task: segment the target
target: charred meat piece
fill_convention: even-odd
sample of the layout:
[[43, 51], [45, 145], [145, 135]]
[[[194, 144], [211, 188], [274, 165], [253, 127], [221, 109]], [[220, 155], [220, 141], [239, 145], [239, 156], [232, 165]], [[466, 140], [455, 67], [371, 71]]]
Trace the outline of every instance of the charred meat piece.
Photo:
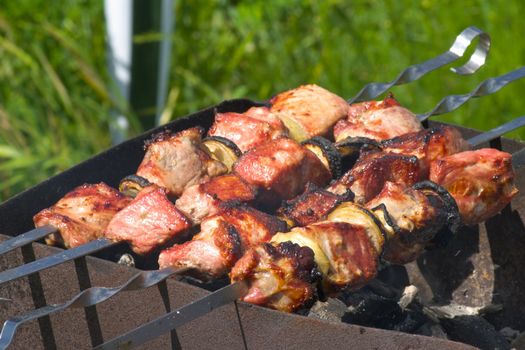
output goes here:
[[381, 221], [388, 235], [388, 239], [385, 247], [384, 258], [391, 263], [402, 264], [413, 261], [422, 250], [440, 231], [448, 226], [456, 226], [454, 222], [458, 216], [454, 200], [446, 195], [446, 191], [442, 191], [436, 186], [420, 186], [408, 187], [391, 182], [386, 182], [382, 191], [374, 198], [367, 203], [366, 207], [375, 213], [377, 218]]
[[319, 276], [314, 259], [314, 255], [311, 249], [288, 242], [278, 244], [262, 243], [248, 250], [233, 268], [230, 275], [232, 282], [245, 281], [249, 284], [249, 292], [243, 297], [244, 301], [287, 312], [291, 312], [314, 301], [316, 291], [315, 283]]
[[286, 229], [285, 223], [274, 217], [247, 206], [230, 204], [224, 206], [220, 213], [204, 220], [201, 225], [201, 232], [195, 236], [192, 240], [165, 250], [160, 254], [159, 261], [160, 267], [172, 266], [177, 268], [188, 267], [194, 269], [190, 273], [202, 280], [206, 280], [223, 277], [233, 266], [242, 253], [254, 245], [268, 241], [275, 233]]
[[226, 222], [222, 216], [219, 215], [208, 218], [201, 223], [201, 230], [191, 241], [178, 245], [172, 247], [162, 251], [159, 256], [159, 267], [189, 268], [193, 269], [187, 273], [203, 280], [207, 280], [220, 277], [226, 274], [233, 265], [239, 258], [241, 254], [241, 249], [240, 238], [234, 227]]
[[159, 186], [167, 189], [171, 195], [177, 196], [181, 195], [184, 189], [203, 180], [226, 173], [228, 170], [225, 165], [213, 159], [201, 148], [203, 128], [195, 127], [173, 134], [167, 131], [156, 135], [153, 139], [146, 143], [146, 152], [142, 162], [138, 168], [136, 174]]
[[289, 131], [291, 137], [295, 140], [300, 142], [315, 136], [319, 136], [330, 137], [332, 128], [337, 121], [347, 116], [349, 105], [345, 100], [323, 88], [316, 85], [305, 85], [279, 94], [271, 99], [271, 112], [281, 120], [285, 124]]
[[132, 199], [123, 195], [116, 190], [103, 183], [98, 184], [85, 184], [76, 188], [72, 191], [68, 193], [53, 206], [43, 210], [36, 214], [33, 219], [36, 227], [51, 225], [57, 228], [59, 232], [49, 235], [46, 239], [46, 243], [52, 245], [61, 245], [67, 248], [73, 248], [99, 238], [103, 236], [103, 232], [108, 224], [115, 214], [125, 207]]
[[271, 242], [283, 242], [290, 241], [309, 248], [314, 252], [315, 260], [323, 276], [323, 290], [325, 294], [331, 294], [347, 287], [358, 288], [375, 277], [377, 270], [379, 255], [373, 243], [368, 234], [368, 228], [360, 223], [324, 221], [302, 227], [297, 227], [286, 233], [277, 233]]
[[277, 212], [279, 216], [285, 219], [292, 226], [304, 226], [321, 220], [334, 208], [340, 203], [344, 201], [349, 201], [353, 199], [352, 193], [348, 191], [340, 195], [332, 193], [312, 184], [308, 184], [304, 193], [297, 197], [287, 201], [283, 205]]
[[227, 174], [210, 179], [200, 184], [191, 186], [184, 191], [180, 198], [177, 199], [176, 206], [196, 224], [200, 223], [203, 218], [216, 214], [219, 210], [221, 203], [232, 202], [232, 201], [250, 203], [254, 201], [258, 192], [255, 187], [250, 185], [236, 174]]
[[184, 216], [167, 197], [166, 190], [155, 185], [150, 185], [142, 190], [130, 204], [115, 215], [107, 227], [104, 233], [105, 237], [114, 241], [124, 241], [129, 243], [136, 254], [147, 254], [185, 232], [191, 225], [191, 221]]
[[230, 112], [228, 113], [217, 113], [213, 124], [208, 132], [208, 136], [220, 136], [228, 139], [235, 143], [243, 153], [250, 149], [273, 139], [279, 138], [288, 135], [288, 131], [282, 122], [275, 116], [271, 113], [267, 107], [252, 107], [243, 114]]
[[421, 177], [418, 159], [414, 156], [384, 152], [362, 152], [360, 155], [353, 168], [329, 186], [328, 191], [338, 194], [341, 194], [350, 190], [355, 196], [354, 201], [358, 203], [363, 204], [375, 197], [383, 188], [384, 184], [388, 181], [397, 183], [406, 186], [410, 186], [419, 181]]
[[331, 177], [331, 173], [323, 164], [315, 154], [291, 139], [281, 138], [264, 144], [245, 153], [234, 166], [234, 172], [250, 184], [261, 189], [260, 199], [262, 203], [271, 206], [279, 204], [281, 200], [292, 198], [304, 191], [308, 182], [321, 186], [325, 185]]
[[449, 126], [440, 126], [423, 130], [418, 132], [406, 134], [392, 139], [386, 140], [382, 142], [383, 151], [415, 156], [419, 159], [420, 165], [421, 177], [427, 179], [430, 165], [430, 163], [435, 160], [453, 154], [470, 149], [469, 145], [462, 137], [458, 130]]
[[490, 148], [458, 153], [437, 160], [431, 163], [430, 170], [430, 179], [448, 190], [456, 201], [464, 224], [469, 225], [475, 225], [495, 215], [507, 205], [518, 191], [514, 184], [514, 175], [511, 162], [511, 154]]
[[417, 132], [423, 129], [415, 114], [400, 105], [393, 97], [393, 95], [390, 95], [382, 101], [371, 101], [350, 105], [347, 119], [343, 119], [337, 122], [334, 128], [334, 137], [337, 142], [349, 137], [365, 137], [374, 140], [384, 140], [396, 137], [408, 133]]

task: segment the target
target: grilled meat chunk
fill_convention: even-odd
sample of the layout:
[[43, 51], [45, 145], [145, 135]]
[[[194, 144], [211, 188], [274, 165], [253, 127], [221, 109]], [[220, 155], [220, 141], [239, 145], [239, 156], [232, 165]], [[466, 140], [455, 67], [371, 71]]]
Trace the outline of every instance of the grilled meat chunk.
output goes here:
[[369, 101], [350, 105], [347, 118], [338, 121], [334, 127], [334, 137], [336, 141], [340, 141], [348, 137], [365, 137], [374, 140], [384, 140], [392, 138], [408, 133], [417, 132], [423, 129], [415, 114], [400, 105], [391, 94], [382, 101]]
[[245, 281], [249, 284], [249, 290], [242, 300], [255, 304], [262, 305], [275, 309], [287, 312], [291, 312], [313, 301], [315, 296], [315, 282], [319, 276], [314, 259], [314, 255], [311, 249], [288, 242], [278, 244], [262, 243], [248, 250], [233, 268], [230, 275], [232, 282]]
[[191, 241], [178, 245], [172, 247], [162, 251], [159, 256], [159, 267], [189, 268], [193, 269], [187, 273], [203, 280], [207, 280], [220, 277], [226, 274], [240, 256], [241, 250], [240, 237], [234, 227], [224, 220], [222, 216], [218, 215], [206, 219], [201, 224], [201, 230]]
[[227, 174], [210, 179], [200, 184], [194, 185], [186, 189], [176, 203], [177, 208], [190, 218], [196, 224], [200, 223], [203, 218], [216, 214], [219, 210], [221, 203], [232, 202], [232, 201], [250, 203], [254, 201], [258, 192], [255, 187], [250, 185], [236, 174]]
[[490, 148], [458, 153], [433, 161], [430, 167], [430, 179], [448, 190], [456, 201], [464, 224], [473, 225], [480, 223], [495, 215], [507, 205], [518, 191], [514, 184], [514, 175], [511, 162], [511, 154]]
[[85, 184], [76, 188], [67, 194], [54, 205], [37, 213], [33, 219], [36, 227], [51, 225], [57, 228], [59, 232], [49, 235], [46, 239], [46, 243], [52, 245], [61, 245], [67, 248], [73, 248], [102, 237], [103, 232], [106, 227], [115, 214], [125, 207], [132, 199], [125, 196], [103, 183], [98, 184]]
[[430, 242], [443, 227], [449, 224], [450, 217], [455, 214], [450, 206], [444, 202], [442, 197], [437, 193], [405, 186], [391, 182], [386, 182], [382, 191], [365, 205], [369, 209], [374, 212], [383, 225], [389, 237], [385, 246], [384, 259], [392, 263], [403, 264], [412, 261], [419, 255], [426, 244]]
[[321, 220], [329, 212], [340, 203], [344, 201], [348, 201], [353, 199], [352, 193], [348, 190], [340, 195], [329, 192], [312, 184], [309, 183], [304, 193], [299, 196], [285, 202], [277, 211], [278, 215], [286, 220], [292, 226], [304, 226]]
[[387, 181], [394, 182], [406, 186], [411, 186], [421, 179], [418, 159], [414, 156], [385, 152], [362, 152], [359, 158], [352, 169], [351, 169], [339, 179], [329, 186], [328, 191], [333, 193], [340, 194], [350, 190], [355, 196], [354, 201], [358, 203], [363, 204], [370, 200], [380, 193], [384, 185]]
[[147, 254], [185, 232], [191, 225], [191, 221], [184, 216], [167, 197], [166, 190], [155, 185], [150, 185], [142, 190], [130, 204], [115, 215], [107, 227], [104, 233], [105, 237], [111, 240], [128, 242], [137, 254]]
[[282, 122], [275, 116], [271, 113], [267, 107], [252, 107], [243, 114], [230, 112], [231, 113], [217, 113], [213, 124], [208, 132], [208, 136], [219, 136], [227, 138], [236, 144], [243, 153], [253, 148], [270, 140], [280, 138], [288, 135], [288, 131]]
[[331, 173], [313, 153], [293, 140], [284, 138], [271, 141], [249, 151], [241, 156], [234, 166], [234, 172], [250, 184], [261, 189], [260, 201], [270, 206], [277, 205], [282, 199], [289, 199], [303, 192], [308, 182], [321, 186], [325, 185], [331, 177]]
[[464, 140], [458, 130], [449, 126], [439, 126], [432, 128], [423, 130], [418, 132], [406, 134], [395, 138], [383, 141], [382, 144], [384, 152], [389, 152], [415, 156], [419, 159], [420, 163], [421, 178], [428, 178], [430, 163], [435, 160], [446, 156], [470, 149], [470, 145]]
[[279, 94], [271, 99], [271, 112], [284, 122], [289, 130], [291, 138], [299, 142], [315, 136], [319, 136], [330, 137], [332, 128], [337, 121], [347, 116], [349, 105], [345, 100], [323, 88], [316, 85], [305, 85]]
[[323, 221], [303, 227], [295, 227], [290, 232], [277, 234], [273, 237], [272, 242], [283, 242], [290, 241], [309, 248], [314, 252], [315, 260], [320, 270], [323, 274], [323, 289], [326, 295], [335, 292], [347, 287], [358, 288], [376, 276], [379, 255], [373, 243], [368, 234], [368, 227], [360, 223], [352, 223], [340, 221]]
[[218, 214], [203, 220], [200, 233], [195, 236], [192, 240], [165, 250], [159, 256], [159, 267], [173, 266], [177, 268], [188, 267], [193, 269], [192, 274], [203, 280], [207, 280], [222, 277], [230, 270], [241, 254], [251, 247], [262, 242], [268, 241], [275, 233], [286, 229], [286, 224], [274, 217], [244, 205], [225, 205]]
[[161, 187], [168, 189], [169, 193], [174, 196], [180, 196], [184, 189], [203, 180], [226, 173], [228, 170], [226, 166], [220, 162], [212, 159], [201, 147], [203, 128], [195, 127], [173, 134], [168, 132], [164, 132], [157, 135], [150, 141], [146, 145], [146, 152], [142, 162], [138, 168], [136, 174]]

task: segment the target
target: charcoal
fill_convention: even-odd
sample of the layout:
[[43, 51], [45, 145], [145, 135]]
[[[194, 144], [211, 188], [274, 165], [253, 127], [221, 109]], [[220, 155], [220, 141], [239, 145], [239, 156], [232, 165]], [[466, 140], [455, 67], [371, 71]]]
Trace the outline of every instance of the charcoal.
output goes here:
[[386, 298], [375, 294], [364, 288], [362, 290], [354, 293], [347, 293], [345, 296], [345, 301], [348, 306], [347, 312], [343, 317], [344, 322], [366, 326], [375, 327], [386, 329], [394, 329], [397, 324], [404, 320], [403, 311], [395, 299]]
[[324, 320], [336, 322], [341, 322], [342, 318], [347, 311], [347, 307], [341, 300], [333, 298], [328, 298], [326, 302], [318, 301], [312, 306], [308, 313], [308, 316], [319, 319]]
[[512, 342], [511, 345], [512, 349], [521, 350], [525, 350], [525, 332], [521, 332]]
[[499, 330], [500, 335], [501, 334], [510, 342], [512, 342], [520, 333], [520, 331], [513, 329], [510, 327], [505, 327]]
[[403, 317], [397, 324], [396, 323], [392, 329], [393, 330], [408, 333], [413, 333], [417, 331], [420, 327], [428, 321], [427, 317], [422, 313], [418, 311], [410, 310], [405, 310], [403, 313]]
[[510, 349], [510, 343], [494, 328], [495, 327], [482, 317], [478, 316], [458, 316], [450, 319], [446, 318], [440, 319], [441, 324], [447, 333], [450, 339], [469, 344], [477, 347], [481, 349]]
[[424, 323], [421, 327], [414, 332], [416, 334], [433, 337], [444, 339], [448, 339], [447, 334], [439, 323], [436, 323], [432, 321], [429, 321]]

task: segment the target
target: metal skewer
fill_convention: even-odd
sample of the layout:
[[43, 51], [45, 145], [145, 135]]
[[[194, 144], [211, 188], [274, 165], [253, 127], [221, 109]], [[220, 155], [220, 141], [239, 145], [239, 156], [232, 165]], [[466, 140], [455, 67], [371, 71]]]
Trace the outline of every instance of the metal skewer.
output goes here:
[[[78, 294], [69, 301], [63, 304], [52, 305], [30, 311], [25, 314], [10, 319], [5, 322], [0, 337], [0, 350], [9, 345], [17, 328], [25, 322], [61, 311], [69, 307], [75, 307], [75, 308], [92, 306], [105, 301], [120, 292], [133, 290], [144, 289], [154, 285], [173, 275], [184, 273], [190, 269], [180, 269], [164, 268], [166, 269], [151, 271], [143, 271], [138, 273], [125, 283], [119, 287], [93, 287], [85, 290]], [[467, 140], [470, 145], [474, 147], [494, 139], [525, 124], [525, 115], [508, 122], [489, 131], [473, 137]], [[525, 149], [513, 154], [513, 165], [516, 167], [525, 164]], [[110, 342], [110, 344], [118, 344], [117, 340]], [[197, 317], [196, 316], [185, 321], [186, 322]]]
[[368, 84], [355, 96], [347, 100], [349, 104], [352, 103], [372, 99], [384, 93], [393, 86], [405, 84], [419, 79], [426, 74], [434, 70], [451, 63], [462, 57], [474, 39], [479, 38], [479, 42], [474, 52], [467, 63], [460, 67], [450, 69], [455, 73], [462, 75], [467, 75], [472, 74], [485, 64], [487, 54], [490, 49], [490, 36], [476, 27], [472, 26], [462, 31], [456, 38], [449, 50], [434, 58], [419, 64], [410, 66], [401, 72], [395, 79], [388, 83], [372, 83]]
[[175, 274], [183, 273], [190, 270], [186, 268], [177, 270], [170, 268], [166, 268], [161, 270], [139, 272], [121, 286], [112, 288], [94, 287], [82, 291], [66, 303], [54, 305], [50, 305], [37, 309], [25, 314], [6, 320], [0, 334], [0, 349], [4, 349], [8, 347], [12, 340], [18, 327], [23, 323], [70, 308], [83, 308], [98, 304], [123, 291], [130, 291], [148, 288], [157, 284], [169, 277]]
[[525, 67], [522, 67], [498, 77], [489, 78], [480, 83], [473, 91], [467, 94], [459, 95], [450, 95], [445, 97], [429, 112], [417, 115], [418, 119], [422, 122], [428, 119], [430, 116], [448, 113], [460, 107], [472, 98], [476, 98], [481, 97], [495, 93], [508, 84], [518, 79], [525, 77]]

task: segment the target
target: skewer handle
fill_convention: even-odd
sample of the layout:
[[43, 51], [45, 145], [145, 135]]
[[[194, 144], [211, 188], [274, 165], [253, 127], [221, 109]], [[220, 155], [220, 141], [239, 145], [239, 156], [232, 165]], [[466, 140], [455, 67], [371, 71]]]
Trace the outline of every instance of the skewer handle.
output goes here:
[[418, 119], [422, 122], [428, 119], [430, 116], [448, 113], [455, 110], [472, 98], [481, 97], [495, 93], [508, 84], [518, 79], [525, 77], [525, 67], [522, 67], [498, 77], [496, 77], [487, 79], [482, 82], [470, 93], [462, 95], [450, 95], [445, 97], [430, 111], [426, 113], [417, 115]]
[[1, 284], [29, 275], [75, 259], [101, 250], [117, 244], [117, 243], [104, 239], [98, 239], [77, 247], [63, 251], [63, 252], [40, 259], [34, 261], [8, 270], [0, 272], [0, 284]]
[[0, 255], [8, 252], [17, 248], [46, 237], [48, 235], [57, 231], [55, 227], [48, 225], [39, 227], [29, 231], [5, 241], [0, 244]]
[[148, 288], [160, 282], [173, 275], [187, 271], [187, 269], [181, 269], [177, 270], [170, 268], [152, 271], [143, 271], [138, 273], [121, 286], [109, 288], [101, 287], [92, 287], [81, 292], [67, 302], [62, 304], [50, 305], [30, 311], [22, 315], [16, 316], [5, 321], [4, 325], [0, 334], [0, 350], [6, 349], [11, 343], [17, 329], [21, 325], [26, 322], [61, 311], [71, 307], [78, 308], [83, 308], [95, 305], [103, 302], [120, 292], [125, 291], [130, 291]]
[[348, 99], [348, 103], [352, 103], [372, 99], [382, 94], [392, 87], [398, 85], [409, 83], [419, 79], [426, 74], [434, 70], [451, 63], [462, 57], [475, 38], [479, 38], [477, 46], [474, 52], [468, 61], [463, 66], [451, 69], [455, 74], [466, 75], [475, 73], [479, 68], [485, 64], [486, 58], [490, 49], [490, 36], [478, 28], [471, 26], [462, 31], [457, 37], [455, 41], [449, 50], [432, 59], [426, 61], [422, 63], [410, 66], [401, 72], [395, 79], [388, 83], [371, 83], [362, 88], [360, 92], [352, 98]]

